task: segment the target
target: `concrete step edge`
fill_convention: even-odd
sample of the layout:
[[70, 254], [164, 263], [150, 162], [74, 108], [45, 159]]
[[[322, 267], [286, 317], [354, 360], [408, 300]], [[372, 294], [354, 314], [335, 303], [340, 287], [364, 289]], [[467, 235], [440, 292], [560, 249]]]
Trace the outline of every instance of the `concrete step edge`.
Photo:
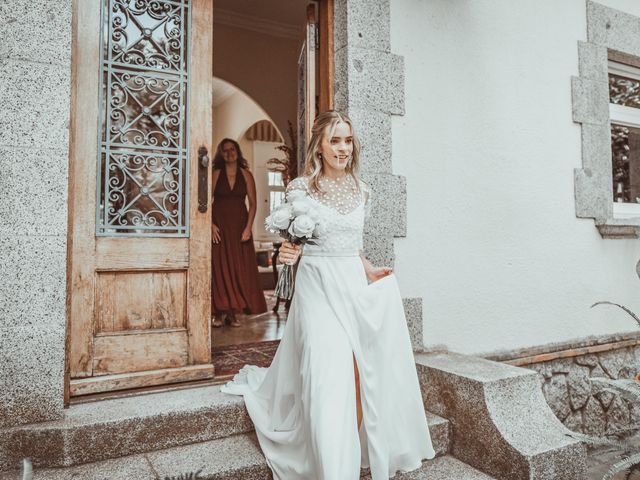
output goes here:
[[[90, 478], [94, 480], [143, 479], [168, 478], [197, 473], [200, 480], [249, 480], [272, 479], [271, 474], [254, 433], [243, 433], [210, 441], [97, 462], [64, 468], [42, 468], [34, 467], [34, 480], [62, 480], [82, 478]], [[425, 461], [422, 467], [415, 471], [398, 475], [394, 478], [405, 480], [427, 478], [434, 480], [458, 478], [468, 480], [490, 480], [492, 477], [485, 476], [447, 455], [440, 455], [432, 460]], [[0, 474], [0, 480], [13, 480], [18, 477], [18, 471]], [[473, 476], [445, 476], [453, 472], [472, 472]], [[362, 474], [362, 479], [371, 479], [364, 468]]]
[[[71, 407], [60, 420], [0, 430], [0, 472], [15, 468], [24, 457], [32, 458], [35, 467], [66, 467], [219, 439], [253, 431], [253, 425], [246, 411], [242, 397], [221, 394], [218, 386], [204, 387], [82, 404]], [[427, 411], [427, 417], [434, 447], [439, 454], [448, 453], [450, 446], [449, 421]]]

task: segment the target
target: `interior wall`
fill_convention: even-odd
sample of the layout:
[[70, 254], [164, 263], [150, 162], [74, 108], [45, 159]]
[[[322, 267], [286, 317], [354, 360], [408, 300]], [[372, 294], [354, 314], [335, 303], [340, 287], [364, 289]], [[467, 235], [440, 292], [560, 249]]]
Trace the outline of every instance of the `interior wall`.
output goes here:
[[[477, 0], [470, 2], [443, 0], [396, 0], [391, 3], [391, 50], [405, 58], [406, 115], [393, 117], [393, 164], [396, 172], [406, 177], [408, 197], [407, 237], [396, 240], [396, 270], [404, 297], [423, 297], [425, 347], [429, 349], [444, 348], [464, 353], [476, 354], [575, 340], [583, 337], [637, 330], [635, 324], [625, 313], [613, 307], [589, 308], [598, 300], [613, 300], [640, 312], [640, 282], [635, 270], [640, 254], [640, 241], [601, 239], [592, 219], [577, 219], [575, 213], [573, 169], [581, 166], [581, 127], [572, 120], [571, 77], [578, 74], [578, 40], [586, 40], [586, 0]], [[631, 0], [607, 0], [602, 3], [640, 16], [640, 4]]]
[[[267, 114], [256, 102], [243, 92], [238, 90], [219, 104], [215, 106], [213, 112], [214, 144], [212, 158], [215, 153], [215, 149], [223, 138], [231, 138], [238, 141], [244, 158], [248, 161], [250, 170], [254, 176], [257, 192], [257, 200], [262, 208], [258, 208], [253, 225], [253, 240], [262, 241], [277, 240], [278, 236], [270, 235], [264, 228], [264, 219], [268, 213], [268, 202], [269, 196], [267, 184], [267, 176], [266, 161], [273, 157], [282, 157], [281, 153], [273, 148], [277, 143], [271, 145], [271, 149], [258, 149], [262, 154], [255, 158], [256, 149], [253, 141], [246, 138], [245, 133], [254, 123], [263, 120], [273, 121]], [[262, 144], [268, 142], [256, 142]], [[266, 201], [267, 207], [264, 207]]]
[[[230, 138], [239, 141], [249, 127], [259, 120], [270, 120], [270, 118], [264, 110], [251, 98], [241, 91], [237, 91], [220, 104], [213, 107], [213, 138], [215, 147], [224, 138]], [[250, 154], [247, 152], [243, 149], [243, 154]]]
[[269, 114], [280, 131], [286, 134], [288, 120], [295, 124], [297, 108], [297, 62], [302, 40], [281, 37], [216, 23], [214, 27], [214, 75], [235, 85], [254, 99]]

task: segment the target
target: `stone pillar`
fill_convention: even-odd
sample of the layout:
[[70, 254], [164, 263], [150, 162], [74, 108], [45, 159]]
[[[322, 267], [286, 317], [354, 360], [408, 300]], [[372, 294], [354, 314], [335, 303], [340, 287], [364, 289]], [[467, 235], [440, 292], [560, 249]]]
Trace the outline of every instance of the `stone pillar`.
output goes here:
[[[362, 143], [361, 160], [361, 178], [370, 185], [373, 191], [371, 216], [365, 227], [365, 254], [374, 264], [392, 266], [394, 262], [394, 237], [406, 237], [407, 209], [406, 178], [392, 173], [392, 115], [404, 115], [404, 58], [390, 52], [390, 0], [334, 0], [334, 22], [335, 108], [348, 114]], [[414, 350], [424, 350], [422, 333], [422, 298], [404, 299], [406, 314]]]
[[392, 174], [391, 115], [404, 115], [404, 64], [403, 57], [390, 53], [390, 1], [386, 0], [371, 2], [367, 0], [336, 0], [334, 6], [335, 105], [337, 110], [347, 113], [353, 121], [363, 145], [361, 160], [362, 179], [371, 186], [373, 191], [372, 214], [365, 231], [365, 248], [367, 255], [374, 263], [391, 265], [394, 259], [393, 238], [406, 235], [406, 178]]
[[43, 421], [61, 417], [63, 409], [65, 334], [65, 315], [68, 167], [72, 16], [72, 0], [4, 0], [0, 5], [0, 95], [2, 103], [0, 118], [0, 241], [2, 253], [0, 266], [0, 427]]

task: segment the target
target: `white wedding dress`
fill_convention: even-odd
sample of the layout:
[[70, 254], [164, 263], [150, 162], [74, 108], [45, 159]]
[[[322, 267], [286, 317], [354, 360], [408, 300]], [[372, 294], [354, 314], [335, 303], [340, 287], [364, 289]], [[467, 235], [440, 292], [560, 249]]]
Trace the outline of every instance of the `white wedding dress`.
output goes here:
[[[422, 460], [435, 457], [429, 433], [401, 298], [395, 277], [390, 275], [369, 285], [360, 256], [365, 213], [369, 203], [369, 190], [362, 182], [358, 192], [352, 179], [335, 182], [322, 178], [323, 194], [311, 193], [306, 177], [299, 177], [289, 184], [287, 191], [303, 190], [312, 198], [326, 228], [321, 245], [305, 245], [297, 270], [295, 290], [281, 342], [269, 369], [248, 365], [220, 390], [227, 393], [243, 395], [248, 412], [254, 424], [259, 442], [275, 480], [357, 480], [362, 467], [370, 467], [372, 480], [387, 480], [400, 471], [408, 471], [418, 468]], [[363, 417], [361, 427], [357, 426], [356, 397], [353, 354], [358, 364]]]

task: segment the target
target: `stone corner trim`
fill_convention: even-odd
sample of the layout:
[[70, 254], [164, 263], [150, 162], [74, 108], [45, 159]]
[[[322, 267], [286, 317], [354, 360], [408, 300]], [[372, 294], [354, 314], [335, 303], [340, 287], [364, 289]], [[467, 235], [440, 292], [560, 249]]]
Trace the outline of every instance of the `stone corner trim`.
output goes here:
[[407, 203], [406, 180], [401, 176], [393, 174], [392, 163], [392, 116], [405, 115], [405, 70], [404, 57], [391, 52], [390, 36], [391, 12], [389, 0], [373, 2], [366, 0], [334, 0], [334, 15], [339, 24], [334, 30], [334, 64], [335, 108], [348, 114], [356, 126], [362, 145], [361, 169], [363, 178], [370, 185], [373, 192], [373, 206], [371, 216], [365, 227], [365, 253], [372, 262], [393, 265], [394, 257], [393, 238], [406, 236], [407, 226]]
[[416, 354], [416, 363], [426, 409], [450, 420], [452, 427], [452, 455], [496, 478], [513, 478], [533, 480], [542, 480], [562, 478], [583, 478], [586, 474], [586, 449], [581, 443], [567, 436], [568, 431], [551, 411], [542, 393], [539, 377], [535, 372], [479, 358], [453, 353]]
[[573, 121], [582, 125], [582, 168], [575, 169], [574, 178], [576, 213], [577, 218], [593, 218], [602, 238], [640, 238], [640, 219], [615, 219], [613, 215], [613, 195], [611, 185], [611, 161], [608, 77], [608, 51], [614, 51], [624, 55], [640, 57], [640, 40], [634, 32], [640, 31], [640, 18], [605, 6], [592, 1], [587, 1], [587, 42], [578, 41], [579, 76], [571, 78]]

